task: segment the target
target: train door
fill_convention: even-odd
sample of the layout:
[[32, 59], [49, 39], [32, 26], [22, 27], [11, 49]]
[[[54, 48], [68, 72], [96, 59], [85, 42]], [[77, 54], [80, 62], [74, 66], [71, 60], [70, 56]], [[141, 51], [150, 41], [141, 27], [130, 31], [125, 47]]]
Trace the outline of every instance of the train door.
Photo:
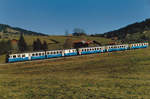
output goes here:
[[65, 56], [65, 50], [62, 50], [62, 56]]
[[30, 52], [28, 55], [29, 60], [31, 60], [31, 58], [32, 54]]
[[105, 52], [108, 52], [109, 50], [109, 46], [105, 46]]
[[77, 49], [78, 56], [79, 55], [81, 55], [82, 49]]

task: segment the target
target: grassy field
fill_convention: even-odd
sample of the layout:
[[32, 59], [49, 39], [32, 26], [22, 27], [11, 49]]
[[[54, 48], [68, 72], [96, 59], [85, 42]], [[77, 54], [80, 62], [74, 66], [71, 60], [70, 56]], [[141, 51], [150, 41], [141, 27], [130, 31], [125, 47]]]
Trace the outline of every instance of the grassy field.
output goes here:
[[[29, 46], [32, 46], [34, 40], [35, 41], [38, 37], [43, 43], [44, 39], [49, 45], [49, 49], [58, 49], [63, 48], [64, 43], [67, 38], [73, 39], [72, 40], [72, 41], [81, 40], [95, 40], [101, 43], [102, 45], [107, 44], [111, 41], [111, 39], [101, 38], [103, 37], [98, 37], [84, 36], [78, 36], [80, 37], [72, 36], [36, 36], [28, 35], [24, 35], [25, 40]], [[21, 36], [17, 35], [12, 35], [11, 38], [8, 39], [14, 39], [19, 40], [19, 37]], [[59, 43], [54, 42], [53, 40], [57, 41]], [[2, 40], [1, 38], [0, 41]]]
[[40, 61], [36, 61], [23, 63], [0, 65], [0, 99], [149, 99], [150, 97], [150, 48], [146, 48], [148, 49], [144, 49], [125, 51], [120, 52], [106, 53], [98, 54], [64, 58], [60, 59], [56, 59]]

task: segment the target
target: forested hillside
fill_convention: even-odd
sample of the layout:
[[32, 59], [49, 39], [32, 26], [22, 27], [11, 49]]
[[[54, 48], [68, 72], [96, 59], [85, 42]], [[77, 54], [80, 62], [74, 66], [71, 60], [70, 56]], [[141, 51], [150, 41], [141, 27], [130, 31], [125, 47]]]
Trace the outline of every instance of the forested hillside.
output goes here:
[[11, 34], [9, 33], [14, 34], [18, 34], [22, 33], [28, 35], [39, 35], [44, 36], [47, 34], [39, 33], [27, 30], [20, 28], [16, 27], [12, 27], [8, 25], [4, 24], [0, 24], [0, 34]]
[[129, 41], [133, 41], [137, 42], [141, 41], [150, 40], [150, 19], [147, 19], [141, 22], [137, 22], [129, 25], [125, 27], [121, 28], [117, 30], [112, 31], [104, 33], [105, 34], [98, 34], [94, 36], [101, 36], [109, 38], [116, 38], [120, 40]]

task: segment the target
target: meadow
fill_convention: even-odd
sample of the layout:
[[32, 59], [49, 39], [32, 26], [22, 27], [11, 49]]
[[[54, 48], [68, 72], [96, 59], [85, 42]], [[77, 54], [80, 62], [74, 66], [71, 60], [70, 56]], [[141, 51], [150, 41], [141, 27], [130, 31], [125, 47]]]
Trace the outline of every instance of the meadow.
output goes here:
[[145, 49], [131, 50], [118, 52], [106, 53], [88, 55], [71, 57], [66, 57], [62, 58], [45, 60], [41, 61], [26, 62], [10, 64], [0, 65], [0, 99], [149, 99], [150, 97], [150, 47]]

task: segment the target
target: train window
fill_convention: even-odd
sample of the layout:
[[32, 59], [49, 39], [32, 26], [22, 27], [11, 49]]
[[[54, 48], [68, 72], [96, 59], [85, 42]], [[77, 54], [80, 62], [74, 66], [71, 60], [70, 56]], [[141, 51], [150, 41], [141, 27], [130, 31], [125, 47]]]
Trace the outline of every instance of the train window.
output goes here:
[[36, 53], [36, 56], [38, 56], [38, 53]]
[[39, 53], [39, 56], [41, 56], [41, 53]]
[[17, 55], [18, 58], [22, 56], [21, 55]]
[[35, 54], [32, 54], [32, 56], [35, 56]]
[[23, 57], [25, 57], [24, 53], [22, 56]]
[[50, 54], [48, 51], [47, 54]]
[[13, 55], [13, 58], [16, 58], [16, 55]]

